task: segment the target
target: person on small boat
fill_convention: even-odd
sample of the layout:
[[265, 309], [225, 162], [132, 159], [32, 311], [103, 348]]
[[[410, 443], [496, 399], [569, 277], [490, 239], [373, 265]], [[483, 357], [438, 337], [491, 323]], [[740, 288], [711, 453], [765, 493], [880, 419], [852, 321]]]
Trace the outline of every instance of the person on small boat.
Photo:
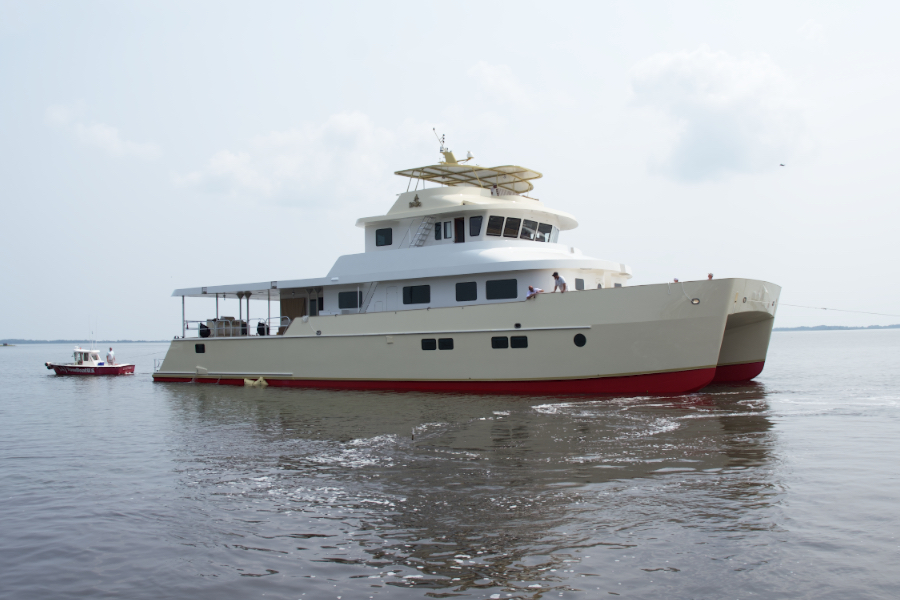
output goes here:
[[564, 278], [559, 275], [558, 272], [554, 272], [552, 276], [553, 276], [554, 280], [554, 288], [553, 292], [556, 292], [558, 288], [562, 293], [567, 292], [567, 284]]
[[108, 365], [114, 365], [115, 363], [115, 354], [112, 348], [113, 347], [110, 347], [106, 355], [106, 360]]

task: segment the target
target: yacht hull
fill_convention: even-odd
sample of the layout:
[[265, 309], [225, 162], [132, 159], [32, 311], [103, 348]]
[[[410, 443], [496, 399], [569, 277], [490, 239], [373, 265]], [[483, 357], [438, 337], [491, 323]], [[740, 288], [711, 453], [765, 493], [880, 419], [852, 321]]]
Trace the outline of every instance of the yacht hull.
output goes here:
[[[262, 377], [273, 387], [392, 390], [505, 394], [583, 394], [658, 395], [690, 393], [714, 381], [722, 364], [724, 376], [736, 364], [764, 362], [768, 338], [780, 288], [770, 283], [739, 278], [544, 294], [535, 300], [454, 307], [315, 317], [295, 320], [284, 335], [174, 340], [154, 380], [242, 385], [245, 379]], [[423, 350], [423, 340], [451, 340], [452, 349]], [[509, 346], [497, 348], [493, 338], [504, 338]], [[743, 343], [752, 343], [752, 352], [741, 349]]]

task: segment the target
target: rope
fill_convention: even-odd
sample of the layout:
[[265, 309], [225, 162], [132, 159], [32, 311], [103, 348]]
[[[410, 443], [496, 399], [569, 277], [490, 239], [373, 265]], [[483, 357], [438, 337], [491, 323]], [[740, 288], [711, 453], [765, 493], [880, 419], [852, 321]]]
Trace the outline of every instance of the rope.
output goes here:
[[784, 303], [780, 303], [781, 306], [787, 306], [805, 308], [809, 309], [824, 310], [828, 310], [840, 312], [875, 315], [879, 316], [900, 317], [900, 314], [890, 314], [861, 311], [847, 310], [830, 308], [822, 307], [816, 307], [800, 305], [796, 305]]

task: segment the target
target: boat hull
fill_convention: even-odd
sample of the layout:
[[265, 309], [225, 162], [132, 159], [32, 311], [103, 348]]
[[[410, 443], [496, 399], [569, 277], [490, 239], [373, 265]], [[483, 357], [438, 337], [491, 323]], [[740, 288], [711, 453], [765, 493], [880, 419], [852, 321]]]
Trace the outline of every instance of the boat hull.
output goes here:
[[97, 376], [107, 376], [133, 374], [135, 369], [135, 365], [128, 364], [105, 366], [56, 365], [51, 363], [49, 366], [53, 369], [56, 375], [74, 375]]
[[[640, 286], [540, 295], [536, 300], [442, 308], [312, 317], [305, 322], [297, 318], [284, 335], [174, 340], [154, 380], [242, 385], [245, 379], [264, 378], [270, 386], [345, 389], [404, 390], [498, 394], [579, 394], [663, 395], [693, 392], [715, 380], [727, 323], [736, 315], [751, 314], [753, 323], [773, 318], [776, 304], [744, 303], [744, 294], [779, 293], [781, 289], [771, 283], [734, 279]], [[425, 350], [423, 340], [452, 340], [450, 349]], [[510, 339], [509, 347], [495, 348], [492, 338]], [[515, 347], [513, 338], [524, 339], [525, 347]]]

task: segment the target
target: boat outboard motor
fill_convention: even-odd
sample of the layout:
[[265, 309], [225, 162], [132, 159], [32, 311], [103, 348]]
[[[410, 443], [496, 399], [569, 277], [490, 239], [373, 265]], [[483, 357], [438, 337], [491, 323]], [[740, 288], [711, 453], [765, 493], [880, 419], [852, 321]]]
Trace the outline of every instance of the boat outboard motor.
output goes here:
[[209, 327], [205, 324], [204, 323], [200, 323], [199, 328], [199, 334], [201, 338], [207, 338], [209, 337], [211, 332]]
[[259, 321], [257, 327], [257, 334], [260, 336], [264, 336], [268, 335], [268, 328], [264, 322], [263, 321]]

